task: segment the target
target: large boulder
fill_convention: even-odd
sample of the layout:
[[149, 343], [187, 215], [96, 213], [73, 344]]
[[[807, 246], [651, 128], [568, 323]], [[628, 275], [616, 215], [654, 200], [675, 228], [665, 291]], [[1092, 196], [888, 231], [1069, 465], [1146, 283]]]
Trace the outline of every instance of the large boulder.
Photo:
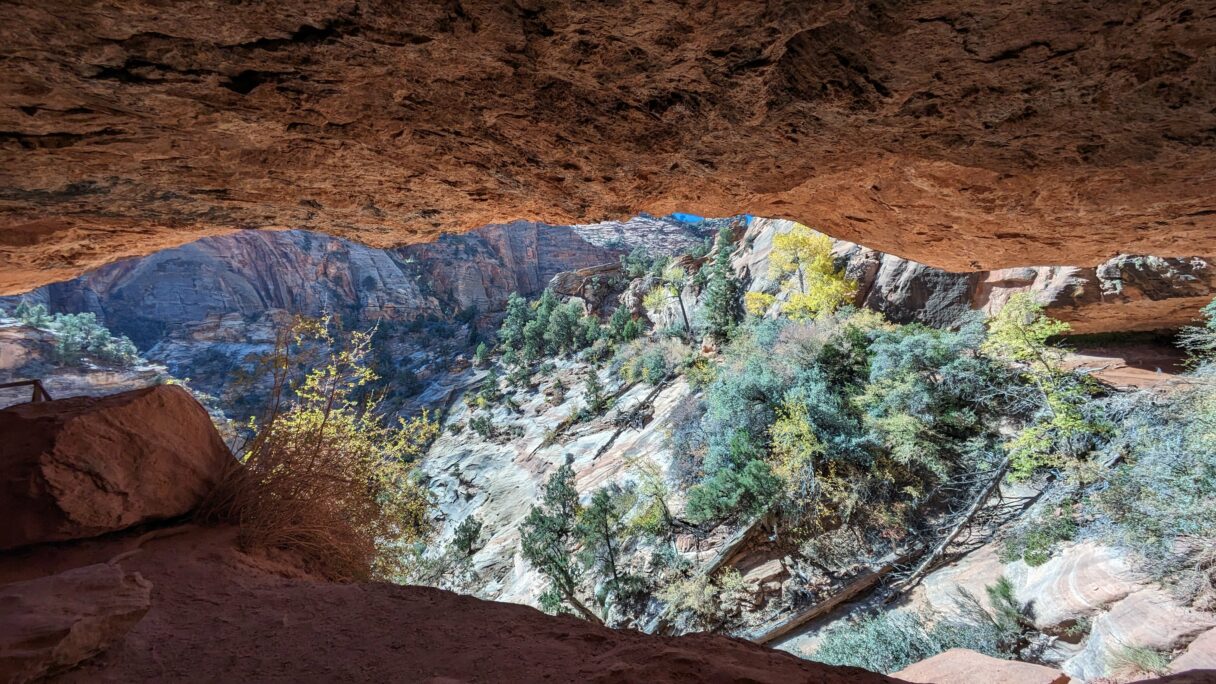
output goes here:
[[170, 518], [191, 512], [211, 490], [233, 459], [205, 410], [184, 388], [171, 385], [161, 385], [99, 398], [83, 397], [17, 405], [0, 411], [0, 521], [0, 550], [32, 544], [95, 536], [151, 520]]
[[115, 564], [96, 564], [37, 579], [0, 586], [0, 681], [15, 683], [35, 680], [73, 666], [100, 653], [124, 637], [149, 609], [151, 584], [137, 573], [127, 573]]
[[1205, 632], [1192, 641], [1184, 652], [1172, 661], [1170, 665], [1170, 672], [1177, 673], [1194, 670], [1203, 670], [1216, 672], [1216, 627]]
[[1066, 684], [1071, 680], [1066, 674], [1051, 668], [1028, 663], [997, 659], [971, 650], [958, 648], [950, 650], [914, 664], [891, 676], [913, 683], [936, 684], [972, 684], [978, 682], [989, 684]]

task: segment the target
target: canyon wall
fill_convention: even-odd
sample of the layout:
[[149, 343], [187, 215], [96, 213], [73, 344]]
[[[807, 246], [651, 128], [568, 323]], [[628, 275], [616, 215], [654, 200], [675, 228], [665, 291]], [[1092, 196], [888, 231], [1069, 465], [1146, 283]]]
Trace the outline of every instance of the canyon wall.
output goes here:
[[1216, 251], [1216, 211], [1209, 192], [1216, 178], [1216, 23], [1209, 3], [1185, 0], [1096, 3], [1079, 0], [758, 2], [685, 3], [453, 0], [411, 2], [324, 0], [239, 4], [192, 0], [168, 8], [155, 3], [23, 2], [7, 5], [0, 47], [0, 292], [13, 293], [74, 276], [101, 264], [244, 228], [296, 228], [322, 231], [384, 248], [518, 217], [570, 224], [627, 216], [638, 210], [728, 215], [743, 211], [802, 220], [839, 238], [952, 271], [1067, 264], [1092, 267], [1121, 252], [1176, 257]]
[[54, 363], [49, 337], [33, 354], [18, 351], [36, 344], [40, 333], [27, 328], [0, 334], [0, 376], [47, 378], [54, 395], [100, 393], [141, 386], [167, 374], [192, 380], [194, 388], [219, 397], [220, 403], [242, 415], [260, 406], [263, 390], [247, 387], [235, 391], [234, 372], [273, 347], [276, 331], [293, 315], [335, 315], [347, 328], [376, 329], [377, 371], [402, 399], [419, 394], [424, 405], [443, 404], [462, 367], [457, 357], [469, 355], [478, 338], [493, 329], [510, 293], [537, 296], [556, 274], [616, 262], [619, 255], [640, 246], [655, 254], [675, 254], [699, 245], [713, 230], [668, 219], [640, 216], [624, 222], [563, 226], [524, 222], [484, 227], [461, 235], [445, 236], [432, 243], [385, 250], [305, 231], [247, 231], [203, 240], [145, 257], [120, 261], [76, 279], [0, 300], [0, 309], [13, 310], [20, 301], [45, 304], [52, 312], [90, 312], [115, 333], [129, 336], [149, 358], [164, 367], [134, 371], [127, 368], [63, 367]]
[[[1120, 254], [1094, 267], [1074, 266], [1031, 266], [991, 271], [949, 272], [850, 242], [836, 240], [832, 249], [845, 273], [858, 283], [855, 304], [882, 312], [892, 321], [902, 323], [918, 322], [938, 327], [949, 326], [972, 309], [995, 314], [1014, 293], [1027, 292], [1045, 306], [1048, 315], [1071, 324], [1073, 334], [1111, 333], [1176, 329], [1196, 322], [1203, 307], [1216, 295], [1216, 257], [1192, 256], [1172, 258]], [[784, 220], [753, 219], [734, 259], [738, 272], [747, 278], [752, 291], [769, 291], [783, 297], [769, 276], [768, 260], [773, 236], [791, 230], [795, 224]]]

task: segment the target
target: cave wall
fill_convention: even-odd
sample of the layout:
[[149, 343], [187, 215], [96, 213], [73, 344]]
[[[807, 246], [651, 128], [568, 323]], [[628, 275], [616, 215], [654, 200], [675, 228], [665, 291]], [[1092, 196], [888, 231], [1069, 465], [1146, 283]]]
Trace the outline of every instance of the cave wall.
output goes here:
[[678, 210], [710, 215], [753, 214], [797, 219], [847, 240], [953, 271], [1059, 264], [1094, 266], [1117, 253], [1181, 256], [1216, 252], [1216, 5], [1210, 0], [939, 0], [720, 1], [424, 0], [410, 2], [323, 0], [266, 3], [22, 0], [7, 4], [0, 28], [0, 295], [77, 275], [103, 263], [242, 228], [316, 229], [381, 247], [429, 240], [438, 234], [516, 218], [572, 223]]

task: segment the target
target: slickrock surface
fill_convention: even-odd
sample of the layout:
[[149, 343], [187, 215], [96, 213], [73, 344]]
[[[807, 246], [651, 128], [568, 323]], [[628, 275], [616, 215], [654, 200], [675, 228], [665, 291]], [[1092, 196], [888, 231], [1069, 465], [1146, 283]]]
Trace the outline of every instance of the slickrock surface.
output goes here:
[[1092, 267], [1120, 252], [1169, 256], [1216, 253], [1216, 127], [1213, 120], [1216, 29], [1211, 3], [1197, 0], [1090, 2], [1083, 0], [749, 2], [685, 3], [461, 0], [230, 3], [206, 0], [173, 3], [22, 0], [6, 6], [0, 44], [0, 292], [9, 293], [76, 275], [102, 263], [245, 227], [313, 228], [385, 247], [516, 217], [567, 223], [623, 217], [639, 209], [725, 215], [741, 211], [799, 219], [860, 244], [955, 271], [1066, 263]]
[[31, 544], [74, 539], [120, 530], [142, 522], [182, 515], [193, 511], [233, 460], [203, 407], [185, 389], [173, 385], [160, 385], [101, 398], [81, 397], [18, 405], [0, 411], [0, 521], [0, 550]]
[[1034, 664], [999, 659], [966, 649], [959, 648], [950, 650], [909, 666], [893, 675], [908, 682], [928, 684], [971, 684], [982, 681], [986, 684], [1067, 684], [1072, 680], [1061, 671]]
[[77, 665], [121, 640], [150, 608], [151, 585], [137, 573], [127, 573], [117, 565], [101, 563], [78, 568], [50, 576], [0, 586], [0, 681], [15, 683], [39, 680], [44, 676]]
[[[380, 584], [339, 584], [317, 581], [298, 572], [287, 558], [242, 554], [233, 547], [235, 529], [200, 529], [151, 541], [122, 564], [152, 581], [152, 608], [119, 645], [59, 679], [70, 682], [192, 681], [504, 682], [545, 681], [612, 682], [803, 682], [819, 684], [863, 684], [898, 681], [858, 669], [824, 666], [742, 641], [709, 635], [665, 638], [598, 627], [572, 617], [550, 617], [528, 607], [484, 601], [434, 589]], [[24, 552], [20, 557], [0, 558], [0, 580], [35, 568], [46, 573], [101, 559], [127, 548], [130, 540], [118, 539]]]
[[1108, 675], [1116, 664], [1116, 654], [1127, 646], [1145, 647], [1169, 654], [1191, 647], [1196, 651], [1189, 662], [1182, 655], [1171, 667], [1171, 673], [1207, 668], [1204, 654], [1211, 646], [1200, 640], [1216, 626], [1211, 615], [1179, 604], [1168, 592], [1137, 575], [1118, 551], [1088, 540], [1063, 546], [1048, 562], [1033, 568], [1020, 561], [1002, 565], [997, 556], [998, 542], [984, 546], [954, 563], [928, 575], [917, 594], [927, 607], [945, 613], [957, 612], [958, 589], [963, 588], [987, 603], [984, 587], [995, 583], [1003, 574], [1013, 583], [1018, 601], [1029, 607], [1036, 628], [1059, 635], [1072, 624], [1089, 624], [1079, 644], [1060, 639], [1054, 645], [1053, 657], [1061, 661], [1060, 669], [1079, 680], [1086, 681]]

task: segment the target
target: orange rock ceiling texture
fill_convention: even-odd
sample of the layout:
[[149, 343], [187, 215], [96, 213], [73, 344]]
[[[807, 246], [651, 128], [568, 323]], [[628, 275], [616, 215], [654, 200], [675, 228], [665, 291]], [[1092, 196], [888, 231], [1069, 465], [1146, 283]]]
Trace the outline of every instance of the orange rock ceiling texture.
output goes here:
[[798, 219], [839, 237], [952, 270], [1048, 264], [1092, 265], [1116, 253], [1216, 254], [1216, 3], [1211, 0], [893, 0], [812, 2], [805, 0], [476, 0], [229, 2], [31, 0], [6, 3], [0, 23], [0, 294], [21, 291], [110, 261], [241, 228], [305, 228], [388, 247], [517, 217], [567, 224], [626, 216], [638, 210], [726, 215], [741, 212]]

